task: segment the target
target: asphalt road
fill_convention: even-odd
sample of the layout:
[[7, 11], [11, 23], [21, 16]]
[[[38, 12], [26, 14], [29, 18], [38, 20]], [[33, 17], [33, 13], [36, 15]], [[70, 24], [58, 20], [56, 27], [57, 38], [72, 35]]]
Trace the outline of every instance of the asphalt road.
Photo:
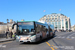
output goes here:
[[0, 43], [0, 50], [75, 50], [75, 32], [57, 32], [55, 37], [51, 39], [49, 39], [43, 40], [43, 41], [36, 44], [34, 43], [26, 43], [20, 44], [22, 43], [17, 43], [16, 41], [12, 41]]

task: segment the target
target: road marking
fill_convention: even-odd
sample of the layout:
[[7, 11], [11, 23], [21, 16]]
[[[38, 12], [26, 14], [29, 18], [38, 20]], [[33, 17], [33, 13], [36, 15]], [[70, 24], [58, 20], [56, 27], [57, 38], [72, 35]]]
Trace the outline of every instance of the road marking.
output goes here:
[[73, 40], [75, 37], [71, 37]]
[[56, 49], [57, 49], [53, 44], [52, 46]]
[[64, 35], [69, 33], [65, 33], [63, 34], [57, 35], [59, 36]]
[[9, 42], [0, 43], [0, 45], [10, 43], [14, 41], [11, 41]]
[[[47, 46], [52, 46], [47, 42], [45, 42], [49, 45]], [[53, 47], [49, 47], [53, 50], [55, 49]]]
[[47, 41], [46, 43], [50, 46], [51, 46]]
[[68, 36], [69, 37], [75, 34], [75, 33], [72, 34]]
[[73, 39], [65, 38], [68, 40], [72, 40]]
[[55, 48], [51, 47], [52, 50], [55, 50], [53, 49]]

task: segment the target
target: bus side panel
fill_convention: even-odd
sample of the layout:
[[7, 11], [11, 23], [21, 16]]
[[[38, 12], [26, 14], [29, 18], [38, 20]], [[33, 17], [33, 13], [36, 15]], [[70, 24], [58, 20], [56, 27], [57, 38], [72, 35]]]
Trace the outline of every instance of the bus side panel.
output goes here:
[[48, 26], [47, 24], [44, 24], [36, 22], [35, 23], [36, 28], [35, 26], [36, 34], [37, 41], [41, 39], [44, 39], [48, 37], [47, 35], [49, 35]]
[[[36, 36], [36, 25], [34, 21], [34, 28], [35, 32], [34, 32]], [[37, 35], [35, 41], [37, 42]]]
[[42, 34], [40, 30], [39, 26], [36, 26], [40, 24], [35, 23], [35, 24], [35, 31], [36, 37], [36, 41], [39, 41], [41, 36], [42, 36]]
[[47, 28], [46, 33], [46, 38], [48, 38], [50, 34], [49, 33], [49, 27], [50, 26], [46, 25], [46, 30]]
[[49, 31], [48, 29], [49, 33], [49, 38], [50, 36], [50, 26], [48, 26]]
[[54, 33], [54, 26], [52, 25], [50, 25], [50, 37], [53, 37]]

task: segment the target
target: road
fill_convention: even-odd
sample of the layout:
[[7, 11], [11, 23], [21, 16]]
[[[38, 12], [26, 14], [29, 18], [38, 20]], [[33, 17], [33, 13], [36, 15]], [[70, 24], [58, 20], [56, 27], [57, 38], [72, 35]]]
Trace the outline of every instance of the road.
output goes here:
[[39, 44], [32, 43], [28, 44], [30, 43], [26, 43], [20, 44], [22, 43], [17, 43], [16, 41], [12, 41], [0, 43], [0, 50], [75, 50], [75, 32], [57, 32], [55, 37], [51, 39], [47, 39], [42, 41], [43, 42], [37, 43]]

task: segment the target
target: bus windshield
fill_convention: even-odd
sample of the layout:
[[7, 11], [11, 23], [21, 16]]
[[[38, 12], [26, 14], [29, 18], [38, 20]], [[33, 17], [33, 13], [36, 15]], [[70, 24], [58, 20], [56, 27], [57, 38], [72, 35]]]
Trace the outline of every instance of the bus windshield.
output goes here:
[[18, 31], [19, 35], [27, 35], [34, 34], [34, 30], [35, 32], [34, 27], [34, 23], [32, 22], [18, 22], [18, 27], [19, 25], [18, 29], [19, 33]]

